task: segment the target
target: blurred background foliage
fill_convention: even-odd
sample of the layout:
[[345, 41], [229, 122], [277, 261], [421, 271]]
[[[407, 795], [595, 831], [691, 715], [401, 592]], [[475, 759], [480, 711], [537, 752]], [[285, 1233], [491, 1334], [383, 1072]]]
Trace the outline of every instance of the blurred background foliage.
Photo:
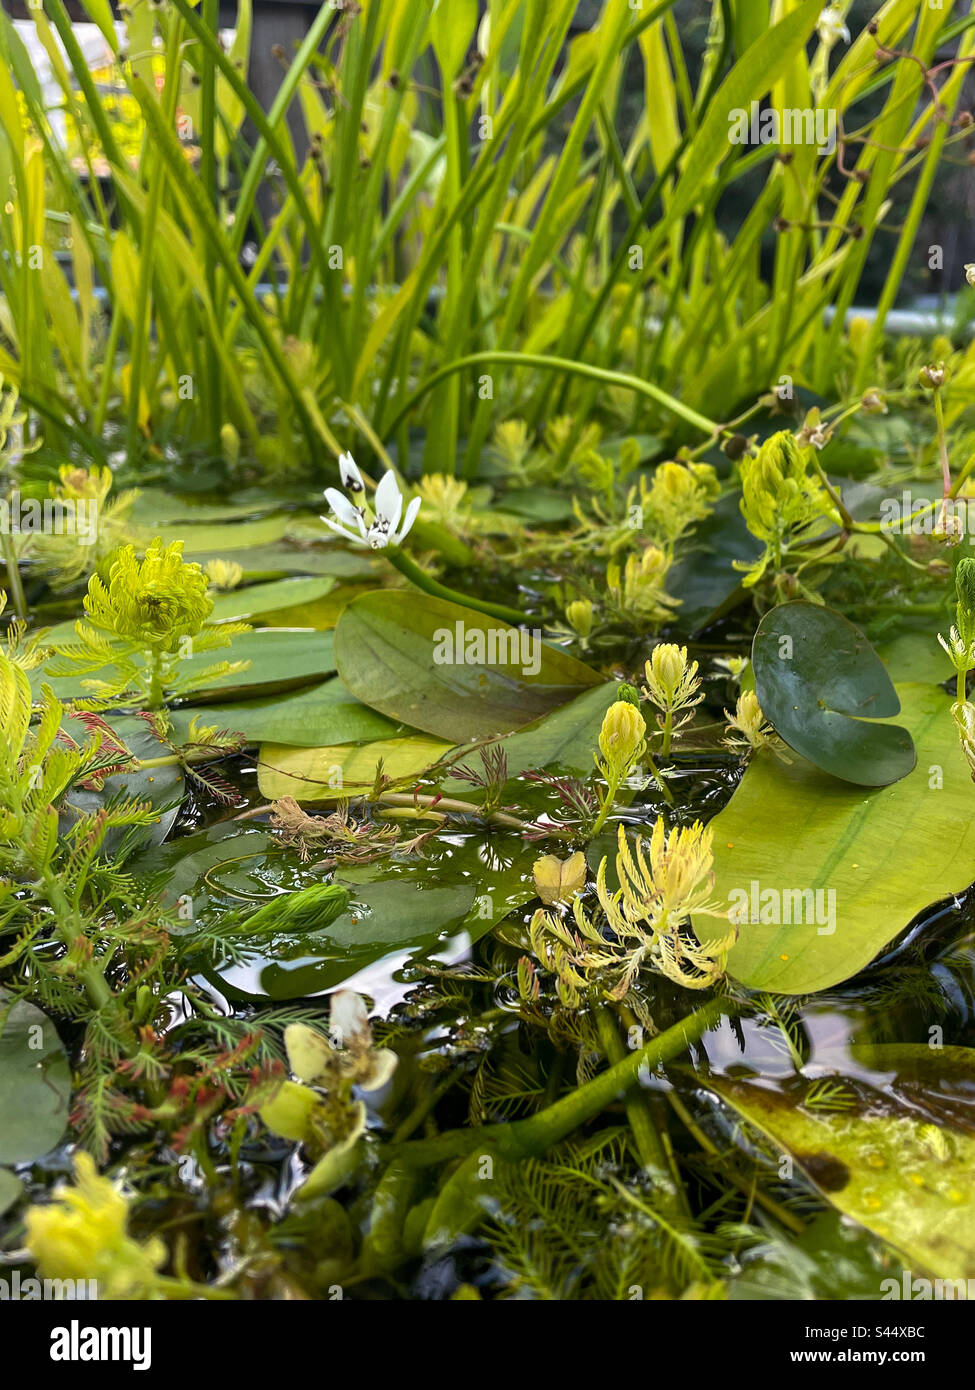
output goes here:
[[[973, 19], [914, 0], [833, 7], [797, 0], [605, 0], [341, 1], [306, 10], [301, 42], [255, 53], [252, 0], [243, 0], [229, 23], [214, 0], [137, 0], [114, 14], [107, 0], [84, 0], [97, 45], [84, 45], [62, 0], [47, 0], [22, 23], [0, 14], [0, 177], [9, 193], [0, 218], [0, 373], [21, 392], [41, 469], [67, 457], [111, 463], [140, 477], [190, 464], [187, 481], [200, 487], [227, 472], [308, 479], [344, 447], [389, 454], [406, 471], [483, 474], [498, 426], [519, 417], [538, 440], [552, 420], [568, 420], [558, 451], [566, 459], [593, 424], [677, 444], [731, 418], [784, 375], [823, 396], [834, 393], [839, 358], [853, 390], [870, 385], [889, 310], [916, 295], [962, 284], [972, 141], [964, 101], [973, 47]], [[730, 113], [752, 105], [834, 113], [842, 135], [837, 149], [730, 142]], [[848, 311], [866, 303], [878, 311], [851, 364], [840, 350]], [[256, 68], [277, 65], [276, 94], [259, 103]], [[971, 304], [967, 287], [957, 303], [959, 336]]]

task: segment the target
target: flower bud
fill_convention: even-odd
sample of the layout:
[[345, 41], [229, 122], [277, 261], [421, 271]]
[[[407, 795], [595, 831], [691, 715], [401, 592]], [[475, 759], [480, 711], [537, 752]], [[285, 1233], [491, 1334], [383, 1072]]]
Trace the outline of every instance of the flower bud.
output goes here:
[[645, 721], [637, 708], [627, 700], [616, 701], [607, 711], [600, 732], [598, 742], [606, 767], [619, 776], [623, 775], [643, 748], [646, 729]]
[[740, 749], [749, 748], [755, 751], [769, 744], [773, 735], [773, 731], [760, 706], [756, 693], [752, 690], [747, 690], [738, 697], [734, 714], [724, 711], [728, 730], [733, 737], [726, 741], [727, 746]]
[[239, 433], [232, 423], [228, 422], [221, 427], [220, 434], [220, 441], [222, 457], [227, 464], [232, 467], [239, 461], [241, 444]]
[[924, 388], [930, 390], [939, 390], [946, 382], [946, 370], [942, 362], [935, 365], [927, 365], [921, 368], [918, 378], [919, 384]]
[[955, 571], [956, 596], [957, 600], [956, 617], [958, 632], [969, 647], [975, 640], [975, 558], [964, 558], [959, 561]]
[[679, 647], [675, 644], [663, 643], [655, 647], [647, 664], [648, 672], [648, 679], [653, 678], [668, 697], [672, 697], [687, 668], [687, 649]]
[[592, 631], [593, 625], [593, 603], [589, 600], [582, 599], [571, 602], [566, 609], [566, 618], [573, 631], [583, 638], [588, 638]]
[[242, 580], [244, 571], [241, 565], [236, 562], [217, 559], [212, 559], [204, 566], [204, 572], [212, 587], [222, 590], [232, 590], [238, 587]]

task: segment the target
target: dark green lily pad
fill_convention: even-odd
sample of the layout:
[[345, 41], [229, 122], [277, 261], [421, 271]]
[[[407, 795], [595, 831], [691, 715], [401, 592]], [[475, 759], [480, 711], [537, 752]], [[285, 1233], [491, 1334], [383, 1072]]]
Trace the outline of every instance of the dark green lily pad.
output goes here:
[[11, 1001], [6, 992], [0, 991], [0, 1163], [13, 1164], [41, 1157], [57, 1145], [67, 1126], [71, 1089], [71, 1074], [66, 1054], [54, 1024], [42, 1011], [24, 1000]]
[[23, 1191], [23, 1185], [15, 1174], [7, 1169], [0, 1168], [0, 1215], [4, 1214], [19, 1198]]
[[756, 632], [751, 651], [756, 693], [764, 713], [787, 744], [819, 768], [843, 780], [865, 786], [885, 786], [907, 776], [915, 766], [916, 752], [910, 733], [901, 726], [872, 722], [900, 713], [900, 701], [884, 665], [863, 633], [834, 610], [804, 602], [784, 603], [765, 615]]

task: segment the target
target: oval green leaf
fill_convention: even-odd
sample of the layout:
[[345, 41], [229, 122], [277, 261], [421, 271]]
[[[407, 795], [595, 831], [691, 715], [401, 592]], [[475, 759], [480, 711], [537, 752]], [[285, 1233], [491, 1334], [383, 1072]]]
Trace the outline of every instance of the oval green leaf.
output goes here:
[[343, 611], [335, 631], [335, 657], [340, 676], [351, 693], [388, 716], [429, 734], [460, 743], [479, 737], [508, 733], [542, 716], [601, 680], [595, 671], [562, 652], [543, 643], [537, 635], [423, 592], [373, 592], [358, 597]]
[[802, 601], [779, 605], [764, 616], [753, 639], [752, 656], [756, 694], [766, 716], [788, 746], [829, 774], [860, 786], [885, 786], [910, 774], [917, 758], [909, 731], [900, 726], [871, 722], [900, 713], [899, 699], [885, 667], [861, 631], [835, 611]]

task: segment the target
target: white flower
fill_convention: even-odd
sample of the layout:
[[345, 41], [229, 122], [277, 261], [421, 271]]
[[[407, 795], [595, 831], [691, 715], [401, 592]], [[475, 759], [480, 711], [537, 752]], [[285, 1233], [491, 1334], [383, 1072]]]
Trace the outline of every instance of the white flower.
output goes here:
[[[332, 530], [355, 543], [377, 549], [401, 544], [412, 527], [421, 504], [421, 498], [414, 498], [403, 513], [403, 498], [393, 472], [388, 470], [377, 486], [374, 502], [374, 516], [370, 516], [365, 505], [356, 505], [336, 489], [328, 488], [324, 494], [335, 517], [320, 517]], [[354, 496], [364, 493], [363, 479], [350, 453], [343, 453], [338, 460], [343, 487]]]
[[349, 493], [364, 493], [364, 484], [360, 473], [350, 452], [342, 453], [338, 460], [342, 485]]
[[830, 48], [841, 38], [848, 44], [852, 41], [849, 29], [845, 23], [843, 13], [837, 5], [829, 5], [821, 12], [816, 25], [818, 35], [822, 43]]
[[331, 997], [329, 1033], [336, 1046], [350, 1046], [354, 1040], [365, 1039], [367, 1044], [372, 1040], [367, 1006], [363, 997], [354, 991], [345, 989], [337, 992]]

